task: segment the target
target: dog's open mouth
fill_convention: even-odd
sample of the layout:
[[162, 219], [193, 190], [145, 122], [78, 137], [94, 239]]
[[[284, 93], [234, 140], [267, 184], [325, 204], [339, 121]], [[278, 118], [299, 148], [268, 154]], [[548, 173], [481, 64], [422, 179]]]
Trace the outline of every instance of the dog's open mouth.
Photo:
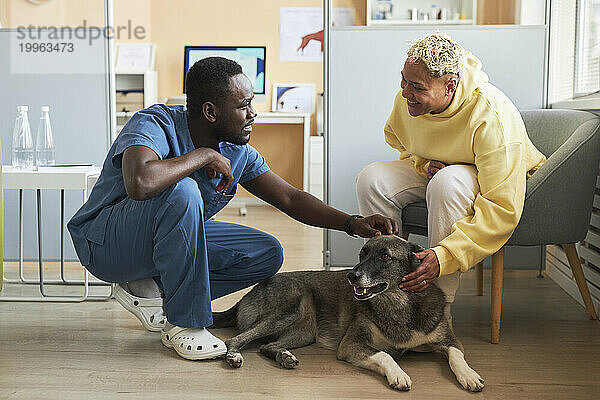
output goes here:
[[387, 289], [388, 285], [387, 283], [381, 283], [376, 285], [368, 287], [361, 287], [353, 286], [354, 294], [355, 298], [359, 300], [365, 300], [370, 298], [382, 292]]

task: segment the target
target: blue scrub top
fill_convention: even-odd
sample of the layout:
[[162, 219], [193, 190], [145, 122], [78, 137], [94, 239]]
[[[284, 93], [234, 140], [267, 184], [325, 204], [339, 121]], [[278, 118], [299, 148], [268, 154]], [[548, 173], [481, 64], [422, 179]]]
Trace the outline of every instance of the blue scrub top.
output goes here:
[[[103, 165], [101, 174], [88, 199], [67, 224], [79, 258], [83, 265], [89, 265], [89, 246], [87, 240], [103, 245], [106, 223], [110, 214], [110, 208], [128, 197], [125, 189], [121, 164], [123, 152], [130, 146], [143, 145], [154, 151], [161, 160], [180, 156], [195, 149], [187, 124], [187, 112], [184, 106], [170, 106], [158, 104], [135, 113], [124, 127], [111, 147]], [[204, 202], [204, 221], [208, 220], [225, 206], [235, 195], [238, 183], [243, 183], [253, 179], [270, 170], [264, 159], [251, 145], [236, 145], [222, 141], [219, 145], [221, 154], [230, 160], [233, 181], [226, 192], [217, 192], [216, 188], [222, 177], [219, 173], [216, 178], [210, 179], [203, 168], [188, 176], [197, 182]]]

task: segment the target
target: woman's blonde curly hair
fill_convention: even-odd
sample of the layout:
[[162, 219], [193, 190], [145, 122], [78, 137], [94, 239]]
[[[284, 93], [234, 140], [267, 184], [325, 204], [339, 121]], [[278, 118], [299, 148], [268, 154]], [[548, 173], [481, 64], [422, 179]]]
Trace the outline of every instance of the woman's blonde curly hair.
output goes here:
[[421, 39], [414, 41], [407, 53], [407, 61], [413, 63], [423, 62], [433, 77], [437, 78], [449, 73], [455, 74], [460, 76], [463, 70], [465, 55], [465, 50], [461, 45], [451, 39], [449, 35], [445, 33], [437, 32], [428, 35]]

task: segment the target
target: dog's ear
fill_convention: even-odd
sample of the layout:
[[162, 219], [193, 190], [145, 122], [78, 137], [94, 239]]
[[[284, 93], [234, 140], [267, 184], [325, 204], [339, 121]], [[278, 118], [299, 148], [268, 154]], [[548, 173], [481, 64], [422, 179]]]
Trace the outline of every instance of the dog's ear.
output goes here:
[[421, 264], [421, 260], [417, 258], [415, 254], [424, 250], [424, 248], [418, 244], [409, 242], [409, 246], [410, 254], [409, 252], [410, 267], [412, 271], [416, 270], [420, 265]]
[[409, 256], [410, 267], [411, 271], [413, 271], [417, 269], [420, 265], [421, 264], [421, 260], [417, 258], [415, 254], [411, 252]]
[[409, 243], [411, 253], [417, 253], [422, 251], [425, 250], [423, 247], [418, 244], [410, 242]]

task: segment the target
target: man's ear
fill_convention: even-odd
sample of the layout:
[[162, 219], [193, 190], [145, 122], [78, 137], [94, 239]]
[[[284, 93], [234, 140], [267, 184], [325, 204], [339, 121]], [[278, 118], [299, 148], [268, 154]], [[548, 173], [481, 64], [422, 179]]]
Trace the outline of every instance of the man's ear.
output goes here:
[[204, 116], [208, 122], [213, 123], [217, 120], [217, 112], [216, 107], [213, 103], [209, 102], [206, 102], [202, 104], [202, 112]]

